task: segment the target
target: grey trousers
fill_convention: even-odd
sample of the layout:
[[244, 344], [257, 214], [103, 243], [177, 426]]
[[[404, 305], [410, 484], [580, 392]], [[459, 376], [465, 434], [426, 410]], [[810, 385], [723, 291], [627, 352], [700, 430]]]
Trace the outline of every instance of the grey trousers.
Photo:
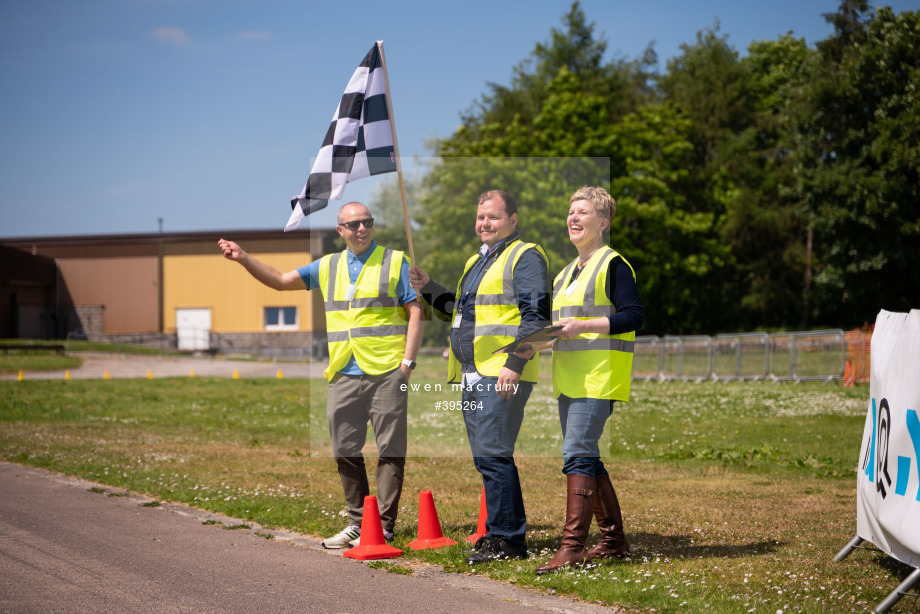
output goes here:
[[384, 530], [392, 532], [396, 521], [403, 482], [407, 444], [407, 392], [399, 389], [406, 381], [402, 371], [398, 368], [382, 375], [354, 375], [336, 374], [329, 385], [327, 401], [327, 416], [333, 451], [341, 481], [348, 510], [349, 524], [361, 527], [364, 499], [370, 492], [362, 449], [366, 442], [368, 421], [373, 426], [378, 452], [378, 463], [376, 477], [378, 508]]

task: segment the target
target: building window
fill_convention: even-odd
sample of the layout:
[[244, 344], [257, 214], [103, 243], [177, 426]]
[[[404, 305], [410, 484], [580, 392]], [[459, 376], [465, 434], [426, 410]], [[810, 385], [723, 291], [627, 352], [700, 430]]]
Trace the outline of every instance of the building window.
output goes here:
[[264, 327], [267, 331], [290, 330], [298, 330], [297, 315], [297, 307], [264, 307]]

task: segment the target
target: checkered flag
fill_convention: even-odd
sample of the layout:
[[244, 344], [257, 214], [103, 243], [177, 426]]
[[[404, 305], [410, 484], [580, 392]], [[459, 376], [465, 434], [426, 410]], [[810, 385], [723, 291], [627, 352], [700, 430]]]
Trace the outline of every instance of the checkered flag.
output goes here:
[[304, 217], [327, 206], [329, 199], [342, 199], [345, 184], [351, 181], [397, 170], [392, 123], [388, 110], [386, 76], [382, 58], [382, 42], [378, 41], [367, 54], [351, 78], [342, 97], [302, 192], [291, 200], [292, 212], [284, 231], [295, 230]]

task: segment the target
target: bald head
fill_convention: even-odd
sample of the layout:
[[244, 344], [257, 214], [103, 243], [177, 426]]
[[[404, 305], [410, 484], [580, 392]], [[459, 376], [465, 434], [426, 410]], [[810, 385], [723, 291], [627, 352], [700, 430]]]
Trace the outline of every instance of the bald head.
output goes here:
[[371, 217], [369, 209], [363, 204], [359, 202], [351, 202], [341, 206], [337, 214], [337, 223], [342, 224], [343, 222], [358, 218], [359, 219], [367, 218]]

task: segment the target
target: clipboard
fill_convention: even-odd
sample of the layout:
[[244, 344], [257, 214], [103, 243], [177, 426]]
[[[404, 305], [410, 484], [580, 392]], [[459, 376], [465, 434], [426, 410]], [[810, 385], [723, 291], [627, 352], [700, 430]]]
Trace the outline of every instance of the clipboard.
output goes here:
[[527, 343], [539, 343], [553, 340], [557, 337], [550, 336], [549, 333], [560, 330], [565, 326], [561, 325], [550, 325], [494, 351], [493, 354], [504, 353], [513, 353], [519, 345]]

